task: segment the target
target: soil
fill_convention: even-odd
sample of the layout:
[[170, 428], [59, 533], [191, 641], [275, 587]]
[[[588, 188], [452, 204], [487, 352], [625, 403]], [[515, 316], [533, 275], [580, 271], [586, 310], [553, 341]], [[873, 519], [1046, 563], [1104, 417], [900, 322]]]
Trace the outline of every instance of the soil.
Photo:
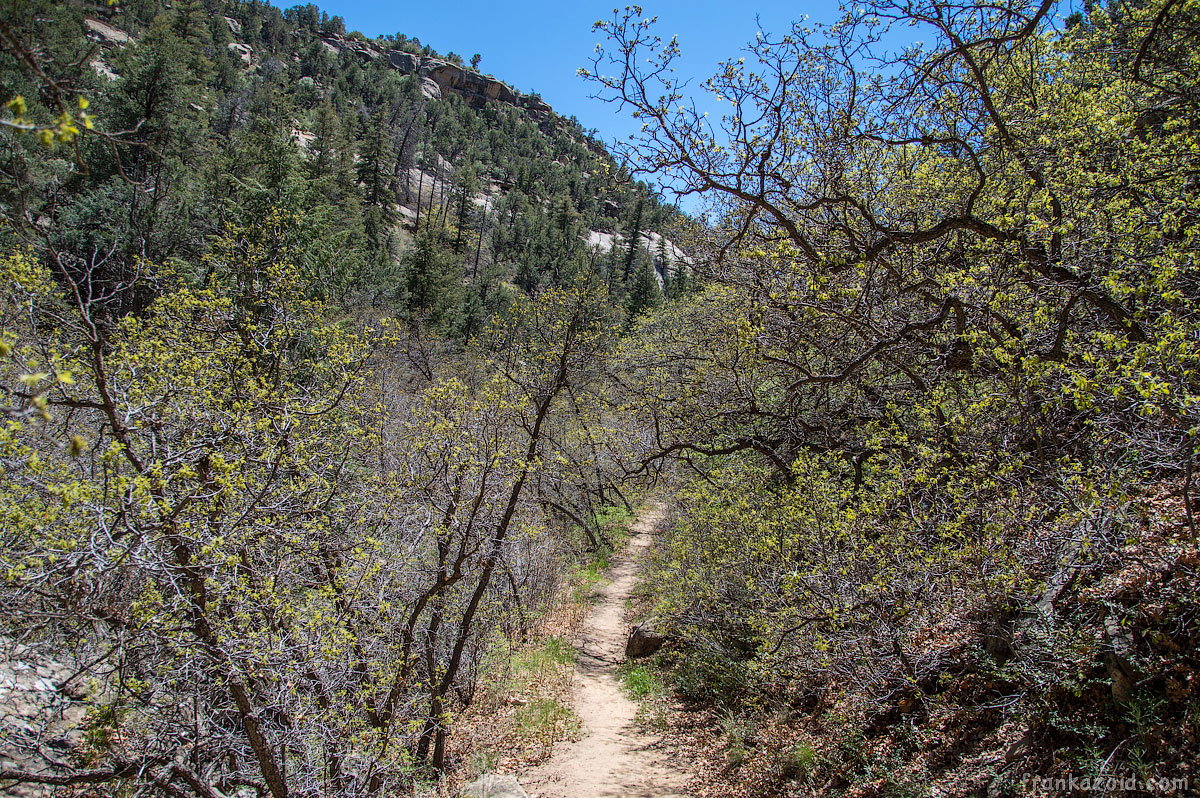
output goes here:
[[608, 583], [601, 588], [599, 600], [585, 622], [574, 674], [574, 708], [583, 726], [583, 737], [576, 742], [560, 744], [547, 762], [522, 774], [519, 781], [533, 798], [686, 798], [691, 794], [684, 788], [690, 778], [663, 740], [640, 729], [635, 719], [639, 706], [622, 691], [617, 678], [618, 666], [623, 662], [625, 645], [630, 627], [625, 620], [625, 606], [637, 581], [640, 564], [650, 544], [653, 531], [665, 516], [662, 505], [643, 509], [631, 528], [631, 539], [624, 553], [613, 560]]

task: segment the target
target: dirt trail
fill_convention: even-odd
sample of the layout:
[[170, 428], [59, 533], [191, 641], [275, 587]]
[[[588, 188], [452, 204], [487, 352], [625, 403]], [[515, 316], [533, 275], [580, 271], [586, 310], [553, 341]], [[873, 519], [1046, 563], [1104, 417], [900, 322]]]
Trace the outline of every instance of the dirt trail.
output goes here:
[[684, 786], [689, 778], [656, 737], [640, 734], [633, 720], [638, 706], [623, 693], [617, 681], [617, 666], [623, 661], [628, 629], [624, 622], [625, 604], [636, 582], [639, 565], [651, 540], [651, 533], [663, 517], [663, 507], [655, 506], [642, 510], [631, 529], [631, 540], [623, 555], [614, 560], [609, 574], [610, 582], [601, 589], [601, 599], [586, 620], [575, 672], [575, 711], [582, 721], [584, 737], [577, 742], [559, 745], [548, 762], [521, 775], [520, 782], [533, 798], [688, 798]]

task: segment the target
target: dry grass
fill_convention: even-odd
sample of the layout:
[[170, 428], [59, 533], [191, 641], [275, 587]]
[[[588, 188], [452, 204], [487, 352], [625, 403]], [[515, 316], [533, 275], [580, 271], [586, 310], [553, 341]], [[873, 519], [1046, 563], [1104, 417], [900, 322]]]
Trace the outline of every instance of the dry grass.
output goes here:
[[581, 728], [573, 709], [572, 682], [576, 642], [591, 606], [591, 597], [602, 576], [597, 568], [581, 567], [562, 587], [549, 611], [536, 623], [526, 643], [507, 646], [501, 644], [498, 655], [485, 667], [474, 703], [455, 719], [455, 728], [450, 738], [451, 756], [455, 764], [447, 785], [453, 789], [483, 773], [515, 773], [548, 759], [556, 742], [576, 738]]

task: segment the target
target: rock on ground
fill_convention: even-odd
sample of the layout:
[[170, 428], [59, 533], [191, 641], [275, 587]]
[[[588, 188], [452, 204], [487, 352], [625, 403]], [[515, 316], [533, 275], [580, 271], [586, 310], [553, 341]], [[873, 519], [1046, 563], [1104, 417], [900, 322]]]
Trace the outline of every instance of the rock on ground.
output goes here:
[[528, 798], [528, 794], [520, 785], [515, 777], [508, 775], [488, 775], [483, 776], [463, 789], [459, 798]]
[[666, 637], [658, 628], [657, 619], [651, 618], [633, 627], [626, 644], [625, 654], [627, 659], [635, 659], [649, 656], [657, 652], [666, 643]]
[[[84, 738], [81, 724], [86, 714], [88, 690], [71, 679], [76, 669], [68, 664], [54, 660], [6, 637], [0, 637], [0, 768], [39, 774], [54, 773], [58, 760], [68, 759]], [[40, 798], [54, 792], [51, 787], [28, 783], [18, 785], [0, 784], [0, 794], [14, 798]]]

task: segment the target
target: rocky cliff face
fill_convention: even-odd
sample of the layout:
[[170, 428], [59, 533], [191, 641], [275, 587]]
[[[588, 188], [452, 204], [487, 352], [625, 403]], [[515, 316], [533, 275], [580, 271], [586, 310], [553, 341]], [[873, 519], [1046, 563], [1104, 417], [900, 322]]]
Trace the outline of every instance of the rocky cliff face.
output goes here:
[[[442, 59], [421, 56], [394, 49], [386, 54], [389, 65], [402, 72], [416, 75], [426, 96], [444, 98], [452, 93], [459, 94], [473, 108], [481, 107], [490, 101], [501, 102], [527, 109], [537, 119], [544, 119], [552, 112], [552, 108], [536, 96], [522, 94], [504, 82]], [[361, 61], [372, 61], [385, 55], [379, 50], [361, 39], [332, 35], [321, 35], [321, 42], [330, 52], [338, 54], [349, 52]], [[85, 20], [89, 37], [106, 47], [122, 46], [134, 40], [132, 36], [100, 20], [89, 18]], [[253, 68], [253, 49], [246, 43], [236, 41], [228, 44], [248, 68]], [[234, 38], [242, 36], [241, 25], [237, 20], [225, 17]]]
[[[82, 723], [87, 712], [89, 690], [79, 683], [77, 667], [48, 658], [6, 637], [0, 637], [0, 771], [40, 775], [54, 772], [63, 762], [69, 762], [83, 738]], [[5, 780], [0, 782], [0, 794], [17, 798], [41, 798], [54, 792], [51, 787]]]
[[[548, 115], [552, 110], [550, 106], [535, 96], [523, 94], [502, 81], [442, 59], [417, 55], [401, 50], [392, 50], [386, 54], [389, 64], [398, 71], [414, 75], [420, 80], [423, 92], [428, 96], [436, 95], [444, 98], [453, 93], [461, 96], [472, 107], [478, 108], [490, 101], [500, 102], [524, 108], [536, 115]], [[326, 47], [335, 52], [351, 52], [362, 61], [373, 60], [384, 54], [361, 41], [344, 37], [326, 35], [321, 38]]]
[[337, 53], [344, 51], [350, 51], [363, 62], [370, 61], [381, 57], [381, 52], [377, 49], [362, 41], [356, 39], [333, 35], [322, 35], [321, 40], [324, 46], [332, 52]]
[[418, 56], [404, 51], [394, 50], [388, 54], [390, 64], [399, 71], [416, 75], [424, 81], [431, 80], [437, 84], [443, 98], [452, 93], [458, 93], [471, 107], [480, 107], [490, 101], [501, 102], [525, 108], [535, 113], [549, 114], [551, 107], [536, 97], [522, 94], [503, 82], [441, 59]]

